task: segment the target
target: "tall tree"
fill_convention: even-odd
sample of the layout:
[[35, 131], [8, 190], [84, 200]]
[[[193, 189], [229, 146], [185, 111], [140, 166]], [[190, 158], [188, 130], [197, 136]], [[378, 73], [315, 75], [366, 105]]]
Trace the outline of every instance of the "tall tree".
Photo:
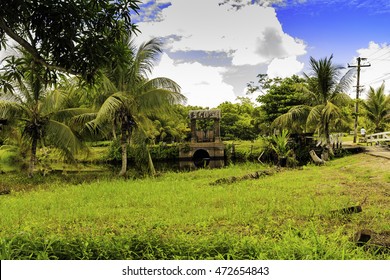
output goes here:
[[383, 132], [386, 128], [390, 121], [390, 95], [385, 95], [385, 85], [384, 83], [376, 90], [371, 86], [368, 93], [368, 97], [363, 104], [363, 105], [366, 110], [367, 118], [373, 123], [374, 127], [374, 132]]
[[48, 0], [37, 1], [33, 0], [9, 0], [0, 2], [0, 48], [6, 46], [10, 38], [31, 54], [35, 61], [45, 67], [48, 73], [59, 70], [74, 74], [82, 75], [84, 78], [91, 79], [99, 68], [108, 64], [115, 54], [115, 46], [118, 40], [124, 35], [137, 30], [130, 17], [131, 13], [139, 9], [137, 0], [72, 0], [68, 1]]
[[45, 68], [30, 57], [27, 53], [23, 58], [16, 59], [13, 57], [7, 60], [4, 70], [1, 74], [2, 78], [8, 81], [12, 87], [5, 92], [0, 92], [0, 118], [6, 119], [14, 121], [17, 120], [23, 131], [23, 136], [27, 139], [30, 144], [30, 157], [28, 175], [32, 177], [37, 159], [36, 156], [37, 148], [40, 143], [45, 141], [58, 148], [67, 159], [72, 159], [73, 154], [81, 148], [82, 144], [78, 136], [64, 120], [85, 112], [85, 109], [73, 108], [68, 108], [66, 105], [67, 96], [64, 92], [57, 90], [50, 90], [46, 88], [42, 81], [42, 77], [45, 73]]
[[267, 92], [259, 96], [256, 100], [261, 104], [262, 110], [267, 114], [265, 119], [268, 123], [272, 123], [276, 118], [286, 113], [293, 107], [297, 105], [303, 104], [305, 101], [305, 97], [300, 89], [300, 85], [305, 83], [304, 79], [294, 75], [294, 76], [282, 79], [281, 78], [269, 79], [262, 83], [262, 88]]
[[221, 119], [221, 134], [223, 137], [230, 138], [246, 140], [252, 140], [256, 138], [259, 132], [254, 116], [255, 110], [255, 106], [249, 98], [240, 97], [236, 99], [238, 99], [239, 103], [223, 102], [216, 108], [220, 109], [222, 114]]
[[311, 75], [305, 74], [307, 85], [303, 85], [301, 89], [306, 96], [307, 104], [299, 105], [294, 106], [286, 113], [275, 119], [274, 124], [291, 127], [299, 123], [305, 124], [306, 129], [314, 129], [319, 131], [319, 133], [325, 137], [327, 145], [330, 146], [330, 138], [331, 124], [339, 121], [342, 116], [342, 112], [341, 107], [349, 103], [350, 99], [346, 93], [352, 81], [352, 70], [348, 71], [345, 75], [341, 76], [341, 71], [342, 67], [332, 64], [333, 54], [329, 58], [325, 57], [324, 59], [317, 60], [312, 57], [310, 59], [310, 64], [312, 71]]
[[157, 39], [153, 39], [144, 43], [137, 49], [133, 41], [129, 42], [129, 53], [127, 57], [120, 57], [114, 61], [107, 73], [108, 81], [109, 85], [104, 87], [112, 93], [102, 105], [93, 123], [96, 126], [115, 123], [120, 129], [120, 139], [122, 158], [122, 166], [119, 175], [124, 176], [127, 170], [127, 146], [133, 134], [137, 136], [136, 139], [140, 140], [142, 135], [146, 137], [145, 131], [147, 127], [152, 125], [151, 116], [168, 113], [170, 105], [184, 101], [185, 97], [180, 92], [180, 87], [173, 81], [164, 77], [149, 79], [147, 75], [151, 73], [155, 61], [159, 53], [161, 53], [161, 44]]

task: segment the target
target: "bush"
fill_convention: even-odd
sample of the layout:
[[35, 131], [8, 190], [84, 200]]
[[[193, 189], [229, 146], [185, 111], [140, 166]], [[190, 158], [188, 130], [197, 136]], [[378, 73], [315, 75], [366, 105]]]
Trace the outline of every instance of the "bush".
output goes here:
[[[170, 145], [162, 144], [157, 145], [149, 146], [149, 151], [151, 156], [154, 161], [158, 161], [177, 160], [179, 155], [179, 144], [168, 144]], [[121, 161], [121, 148], [120, 144], [118, 140], [112, 142], [109, 148], [107, 158], [110, 161]], [[137, 157], [136, 153], [137, 153], [135, 146], [131, 145], [127, 150], [127, 154], [129, 161], [135, 162]]]
[[153, 160], [161, 161], [170, 160], [174, 160], [178, 159], [179, 155], [179, 145], [177, 144], [172, 144], [168, 145], [158, 144], [160, 145], [149, 146], [151, 156]]

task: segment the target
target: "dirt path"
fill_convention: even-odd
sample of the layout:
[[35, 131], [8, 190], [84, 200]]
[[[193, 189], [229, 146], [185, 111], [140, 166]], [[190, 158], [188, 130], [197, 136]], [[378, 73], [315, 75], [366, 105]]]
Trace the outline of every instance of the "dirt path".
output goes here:
[[381, 146], [373, 145], [370, 146], [366, 145], [358, 145], [351, 142], [353, 141], [347, 141], [343, 143], [343, 147], [349, 149], [347, 148], [356, 147], [360, 147], [364, 150], [364, 154], [365, 153], [372, 156], [384, 158], [390, 160], [390, 148], [385, 146]]
[[366, 146], [365, 148], [364, 146], [365, 153], [369, 155], [383, 158], [388, 159], [390, 160], [390, 149], [385, 147], [377, 146]]

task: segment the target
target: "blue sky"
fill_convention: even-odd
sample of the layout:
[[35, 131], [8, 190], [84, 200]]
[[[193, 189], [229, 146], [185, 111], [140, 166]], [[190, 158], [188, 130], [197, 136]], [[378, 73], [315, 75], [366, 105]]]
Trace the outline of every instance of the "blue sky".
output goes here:
[[[229, 0], [140, 0], [142, 4], [139, 15], [133, 15], [133, 19], [137, 24], [141, 32], [135, 39], [140, 43], [156, 37], [160, 38], [164, 43], [164, 51], [154, 69], [152, 76], [166, 76], [178, 82], [188, 99], [188, 104], [213, 108], [225, 101], [235, 102], [237, 97], [246, 95], [246, 86], [248, 82], [255, 81], [258, 74], [267, 74], [271, 77], [286, 77], [296, 74], [309, 73], [309, 59], [311, 55], [317, 59], [333, 54], [335, 63], [344, 66], [355, 64], [358, 56], [367, 58], [372, 67], [362, 68], [361, 81], [367, 91], [369, 86], [378, 87], [384, 81], [390, 84], [390, 1], [385, 0]], [[355, 89], [351, 88], [351, 98]], [[0, 58], [6, 54], [0, 52]], [[251, 98], [256, 99], [256, 93]]]
[[342, 65], [356, 65], [356, 56], [365, 57], [372, 67], [362, 69], [361, 82], [367, 91], [371, 87], [379, 87], [382, 82], [390, 83], [390, 29], [390, 2], [386, 0], [372, 1], [353, 1], [331, 0], [325, 1], [309, 0], [299, 4], [290, 4], [283, 7], [276, 7], [277, 16], [283, 27], [284, 32], [292, 36], [300, 38], [305, 41], [307, 54], [298, 59], [306, 64], [303, 71], [309, 71], [307, 62], [309, 57], [321, 58], [333, 54], [335, 63]]
[[[153, 73], [154, 76], [166, 76], [180, 83], [183, 92], [188, 98], [188, 104], [214, 107], [224, 101], [234, 102], [238, 96], [245, 96], [247, 82], [255, 80], [258, 73], [265, 73], [272, 77], [285, 77], [309, 71], [308, 61], [311, 55], [317, 59], [334, 54], [334, 63], [345, 66], [349, 63], [353, 65], [358, 56], [367, 57], [372, 66], [361, 70], [361, 83], [366, 85], [366, 90], [370, 86], [378, 87], [384, 80], [390, 80], [390, 1], [297, 0], [143, 0], [140, 16], [135, 18], [142, 33], [137, 37], [140, 42], [159, 36], [165, 42], [163, 54]], [[350, 95], [354, 96], [352, 87]]]
[[345, 63], [350, 61], [352, 57], [356, 55], [356, 50], [367, 47], [370, 41], [385, 43], [389, 41], [390, 12], [389, 5], [386, 1], [329, 1], [331, 3], [324, 3], [328, 1], [307, 1], [306, 3], [299, 4], [276, 8], [278, 18], [282, 25], [285, 32], [295, 37], [301, 38], [308, 44], [308, 55], [312, 56], [316, 58], [321, 57], [328, 56], [333, 53], [336, 61], [339, 63]]

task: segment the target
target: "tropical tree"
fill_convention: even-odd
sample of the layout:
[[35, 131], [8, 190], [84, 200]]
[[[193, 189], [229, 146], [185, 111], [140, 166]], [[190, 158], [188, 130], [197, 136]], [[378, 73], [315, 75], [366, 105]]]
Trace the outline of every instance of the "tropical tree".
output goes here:
[[332, 63], [333, 54], [329, 58], [325, 57], [324, 59], [316, 60], [312, 57], [310, 59], [310, 65], [312, 69], [311, 75], [305, 74], [306, 84], [301, 84], [301, 89], [305, 96], [306, 104], [293, 106], [288, 112], [276, 118], [272, 124], [291, 127], [297, 127], [297, 124], [304, 124], [304, 130], [317, 130], [326, 140], [326, 144], [330, 149], [330, 137], [331, 125], [338, 123], [342, 123], [343, 117], [343, 112], [342, 107], [348, 105], [350, 101], [350, 97], [346, 93], [352, 81], [352, 70], [341, 76], [341, 71], [344, 67], [337, 66]]
[[224, 102], [220, 104], [217, 108], [221, 110], [222, 114], [221, 121], [221, 133], [222, 137], [237, 139], [248, 140], [252, 140], [256, 138], [259, 132], [255, 117], [256, 113], [259, 113], [255, 110], [255, 106], [252, 101], [248, 98], [242, 97], [237, 97], [238, 103]]
[[34, 59], [38, 63], [46, 69], [48, 74], [52, 75], [56, 71], [66, 72], [82, 76], [90, 80], [100, 68], [108, 65], [116, 54], [115, 46], [122, 36], [135, 31], [136, 27], [131, 20], [131, 15], [139, 9], [137, 0], [85, 0], [69, 1], [47, 0], [36, 1], [30, 0], [9, 0], [0, 2], [0, 49], [7, 47], [7, 43], [17, 44], [25, 49]]
[[376, 90], [371, 86], [368, 93], [368, 97], [363, 104], [363, 105], [366, 110], [366, 115], [369, 120], [373, 123], [374, 127], [374, 132], [382, 132], [386, 129], [386, 125], [390, 122], [390, 95], [385, 95], [385, 85], [384, 83]]
[[168, 115], [159, 117], [153, 121], [154, 126], [148, 134], [151, 135], [151, 138], [157, 140], [159, 143], [164, 142], [172, 143], [175, 142], [181, 142], [190, 132], [188, 125], [184, 123], [185, 119], [178, 119], [177, 114]]
[[66, 106], [67, 97], [65, 93], [59, 90], [50, 90], [47, 85], [43, 83], [42, 77], [46, 72], [44, 68], [28, 55], [25, 52], [24, 57], [19, 58], [11, 57], [6, 59], [6, 64], [1, 74], [3, 80], [8, 81], [11, 86], [6, 90], [3, 89], [0, 93], [0, 118], [12, 121], [21, 127], [24, 139], [30, 144], [30, 158], [28, 172], [29, 177], [32, 177], [37, 159], [36, 154], [38, 145], [45, 142], [59, 149], [66, 158], [73, 159], [73, 154], [82, 148], [82, 144], [78, 136], [64, 120], [86, 111], [78, 108], [73, 109]]
[[[185, 97], [180, 92], [180, 88], [173, 80], [163, 77], [149, 79], [148, 76], [151, 72], [158, 55], [161, 51], [161, 44], [157, 39], [153, 39], [140, 45], [137, 50], [133, 40], [128, 43], [129, 52], [126, 57], [119, 57], [106, 72], [105, 90], [111, 93], [102, 105], [97, 114], [96, 118], [91, 124], [98, 127], [106, 125], [114, 125], [119, 128], [121, 150], [122, 166], [119, 175], [124, 176], [127, 170], [127, 148], [130, 140], [134, 134], [135, 136], [133, 140], [137, 140], [140, 145], [145, 147], [144, 143], [147, 137], [146, 129], [154, 124], [149, 117], [161, 114], [167, 114], [171, 108], [170, 105], [184, 101]], [[150, 169], [153, 170], [151, 163], [150, 155], [148, 155]]]
[[305, 80], [295, 75], [294, 76], [285, 78], [284, 79], [278, 78], [272, 79], [268, 79], [263, 83], [262, 87], [267, 93], [258, 96], [256, 100], [261, 104], [262, 109], [266, 114], [265, 119], [268, 123], [272, 123], [276, 118], [286, 113], [294, 106], [299, 105], [305, 102], [304, 97], [301, 90], [299, 90], [299, 85], [303, 84]]

